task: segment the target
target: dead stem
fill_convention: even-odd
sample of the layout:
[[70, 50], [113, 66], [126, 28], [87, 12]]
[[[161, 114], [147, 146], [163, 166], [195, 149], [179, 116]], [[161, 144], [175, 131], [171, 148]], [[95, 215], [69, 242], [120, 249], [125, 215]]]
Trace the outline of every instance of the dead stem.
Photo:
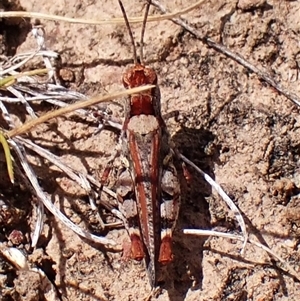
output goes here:
[[[77, 18], [71, 18], [54, 15], [47, 14], [35, 12], [11, 11], [7, 12], [0, 12], [0, 18], [12, 18], [16, 17], [31, 18], [35, 18], [54, 21], [59, 21], [78, 24], [106, 25], [107, 24], [125, 24], [124, 18], [116, 18], [101, 20], [89, 20]], [[194, 4], [176, 12], [163, 15], [156, 15], [148, 17], [148, 22], [160, 21], [173, 18], [187, 13], [202, 5], [207, 0], [200, 0]], [[132, 17], [128, 19], [130, 23], [142, 23], [144, 18], [145, 17]]]

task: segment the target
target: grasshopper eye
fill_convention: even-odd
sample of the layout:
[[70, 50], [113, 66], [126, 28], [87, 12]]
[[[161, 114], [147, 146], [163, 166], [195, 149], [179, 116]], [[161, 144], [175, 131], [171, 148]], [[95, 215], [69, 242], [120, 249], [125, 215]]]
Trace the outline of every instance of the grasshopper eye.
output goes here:
[[147, 84], [155, 84], [153, 85], [157, 84], [157, 76], [153, 69], [149, 68], [145, 68], [144, 71], [145, 76], [147, 79]]

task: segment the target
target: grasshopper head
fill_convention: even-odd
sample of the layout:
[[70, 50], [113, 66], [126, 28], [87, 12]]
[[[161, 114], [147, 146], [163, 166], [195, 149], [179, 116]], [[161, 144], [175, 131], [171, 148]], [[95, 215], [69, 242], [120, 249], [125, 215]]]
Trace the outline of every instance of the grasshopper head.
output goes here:
[[125, 72], [123, 76], [123, 84], [125, 88], [133, 88], [149, 84], [154, 84], [154, 86], [157, 82], [157, 77], [155, 71], [152, 69], [139, 64], [136, 64]]

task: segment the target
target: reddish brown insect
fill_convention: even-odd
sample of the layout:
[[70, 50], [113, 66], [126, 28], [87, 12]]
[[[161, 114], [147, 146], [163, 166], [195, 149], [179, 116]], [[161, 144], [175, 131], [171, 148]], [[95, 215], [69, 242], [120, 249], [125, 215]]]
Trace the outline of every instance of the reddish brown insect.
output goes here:
[[134, 66], [128, 69], [123, 76], [123, 83], [125, 88], [132, 88], [150, 84], [157, 86], [153, 89], [142, 93], [130, 96], [127, 100], [125, 106], [125, 119], [121, 136], [123, 153], [125, 165], [119, 176], [117, 192], [120, 210], [125, 215], [127, 222], [126, 227], [129, 233], [131, 241], [131, 254], [133, 259], [140, 260], [145, 259], [148, 274], [152, 286], [157, 286], [159, 265], [165, 265], [171, 262], [173, 258], [172, 249], [172, 234], [178, 214], [180, 199], [180, 188], [176, 169], [173, 163], [173, 153], [169, 142], [170, 137], [161, 114], [160, 93], [157, 83], [157, 76], [154, 70], [144, 66], [142, 54], [143, 39], [150, 2], [147, 5], [142, 29], [140, 62], [138, 62], [134, 40], [124, 8], [120, 0], [119, 1], [132, 42], [134, 51]]

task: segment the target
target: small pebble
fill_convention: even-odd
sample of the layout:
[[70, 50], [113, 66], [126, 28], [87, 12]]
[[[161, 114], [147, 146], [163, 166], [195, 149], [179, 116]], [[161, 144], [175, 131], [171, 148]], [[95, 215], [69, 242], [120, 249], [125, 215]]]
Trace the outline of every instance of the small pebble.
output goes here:
[[264, 6], [266, 2], [266, 0], [239, 0], [237, 7], [242, 10], [248, 10], [258, 8]]
[[22, 232], [18, 230], [13, 230], [10, 234], [8, 238], [11, 243], [16, 246], [16, 245], [20, 245], [24, 240], [24, 236]]

